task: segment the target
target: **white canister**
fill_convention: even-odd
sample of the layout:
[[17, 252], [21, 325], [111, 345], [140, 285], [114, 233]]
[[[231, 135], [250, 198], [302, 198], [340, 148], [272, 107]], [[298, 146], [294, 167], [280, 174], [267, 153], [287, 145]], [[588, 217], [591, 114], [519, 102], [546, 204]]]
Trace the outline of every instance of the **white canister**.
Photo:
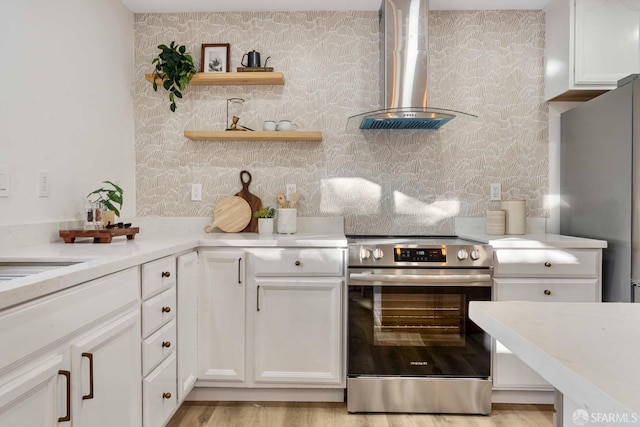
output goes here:
[[501, 205], [502, 209], [506, 211], [505, 222], [505, 234], [525, 234], [526, 226], [526, 207], [525, 200], [514, 199], [512, 200], [502, 200]]
[[486, 234], [491, 235], [505, 235], [505, 226], [506, 210], [488, 210], [486, 213]]
[[297, 209], [293, 208], [281, 208], [277, 210], [277, 232], [280, 234], [293, 234], [297, 232]]

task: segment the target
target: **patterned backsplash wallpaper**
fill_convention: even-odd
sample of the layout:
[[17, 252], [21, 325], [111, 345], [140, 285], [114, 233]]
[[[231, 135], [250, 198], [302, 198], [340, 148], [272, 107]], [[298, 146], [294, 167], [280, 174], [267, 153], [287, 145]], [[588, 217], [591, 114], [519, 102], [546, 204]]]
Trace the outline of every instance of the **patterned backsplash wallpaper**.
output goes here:
[[[348, 116], [380, 108], [379, 37], [377, 12], [288, 12], [136, 14], [135, 21], [135, 91], [137, 211], [138, 216], [210, 216], [218, 200], [241, 191], [240, 170], [248, 170], [254, 177], [249, 189], [266, 204], [276, 206], [275, 195], [285, 190], [286, 183], [295, 183], [302, 198], [298, 204], [299, 216], [344, 216], [347, 234], [406, 234], [453, 233], [453, 217], [484, 217], [485, 211], [499, 206], [489, 200], [490, 183], [501, 182], [504, 198], [526, 198], [528, 217], [546, 217], [545, 197], [548, 187], [547, 107], [543, 99], [544, 12], [537, 11], [431, 11], [429, 21], [430, 70], [429, 105], [478, 115], [479, 119], [455, 119], [439, 131], [366, 131], [345, 129]], [[166, 91], [155, 92], [142, 75], [151, 71], [158, 44], [174, 41], [187, 46], [199, 68], [202, 43], [229, 43], [231, 47], [230, 69], [235, 72], [244, 53], [256, 49], [274, 70], [284, 72], [284, 86], [189, 86], [172, 114]], [[193, 142], [183, 137], [183, 130], [222, 130], [226, 127], [227, 99], [237, 97], [245, 100], [239, 124], [261, 130], [263, 120], [291, 119], [302, 130], [322, 131], [323, 142]], [[191, 183], [203, 183], [203, 201], [193, 202], [190, 198]]]

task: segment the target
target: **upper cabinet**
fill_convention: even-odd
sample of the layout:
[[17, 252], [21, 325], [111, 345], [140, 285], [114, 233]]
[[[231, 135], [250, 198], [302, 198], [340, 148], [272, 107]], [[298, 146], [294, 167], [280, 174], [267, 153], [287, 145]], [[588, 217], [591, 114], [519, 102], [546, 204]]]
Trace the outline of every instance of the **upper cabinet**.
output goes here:
[[617, 81], [631, 74], [640, 72], [640, 0], [551, 0], [544, 10], [546, 23], [545, 56], [545, 101], [585, 101], [617, 87]]

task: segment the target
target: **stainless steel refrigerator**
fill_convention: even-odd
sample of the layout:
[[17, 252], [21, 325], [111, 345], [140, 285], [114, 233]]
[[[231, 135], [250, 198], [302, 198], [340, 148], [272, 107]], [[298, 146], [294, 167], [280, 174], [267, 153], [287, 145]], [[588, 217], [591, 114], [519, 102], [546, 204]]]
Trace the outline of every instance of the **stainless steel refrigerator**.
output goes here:
[[634, 279], [640, 282], [640, 261], [638, 228], [640, 195], [640, 81], [634, 75], [619, 81], [618, 88], [597, 97], [561, 115], [561, 184], [560, 233], [568, 235], [606, 240], [609, 246], [603, 250], [603, 301], [627, 302], [633, 301], [635, 291], [632, 283]]

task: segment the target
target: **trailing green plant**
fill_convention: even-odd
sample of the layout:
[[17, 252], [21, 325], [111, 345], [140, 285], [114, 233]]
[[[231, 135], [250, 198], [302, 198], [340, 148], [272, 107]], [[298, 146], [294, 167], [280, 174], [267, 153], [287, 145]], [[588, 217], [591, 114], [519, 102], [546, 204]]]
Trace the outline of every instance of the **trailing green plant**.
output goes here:
[[[95, 203], [100, 203], [107, 209], [114, 212], [116, 216], [120, 216], [120, 209], [122, 208], [123, 200], [123, 189], [111, 181], [103, 181], [103, 184], [109, 184], [112, 188], [100, 188], [88, 194], [86, 198], [90, 198], [93, 195], [97, 195], [96, 199], [91, 201]], [[118, 207], [114, 206], [118, 204]]]
[[266, 206], [255, 212], [254, 213], [254, 217], [259, 218], [274, 218], [276, 212], [275, 208], [272, 208], [268, 206]]
[[152, 62], [155, 66], [152, 82], [154, 91], [158, 91], [158, 81], [161, 81], [165, 90], [169, 91], [170, 108], [173, 113], [176, 109], [175, 98], [182, 98], [182, 92], [193, 76], [197, 71], [191, 55], [186, 50], [185, 45], [179, 45], [172, 41], [169, 46], [162, 44], [157, 47], [162, 51]]

